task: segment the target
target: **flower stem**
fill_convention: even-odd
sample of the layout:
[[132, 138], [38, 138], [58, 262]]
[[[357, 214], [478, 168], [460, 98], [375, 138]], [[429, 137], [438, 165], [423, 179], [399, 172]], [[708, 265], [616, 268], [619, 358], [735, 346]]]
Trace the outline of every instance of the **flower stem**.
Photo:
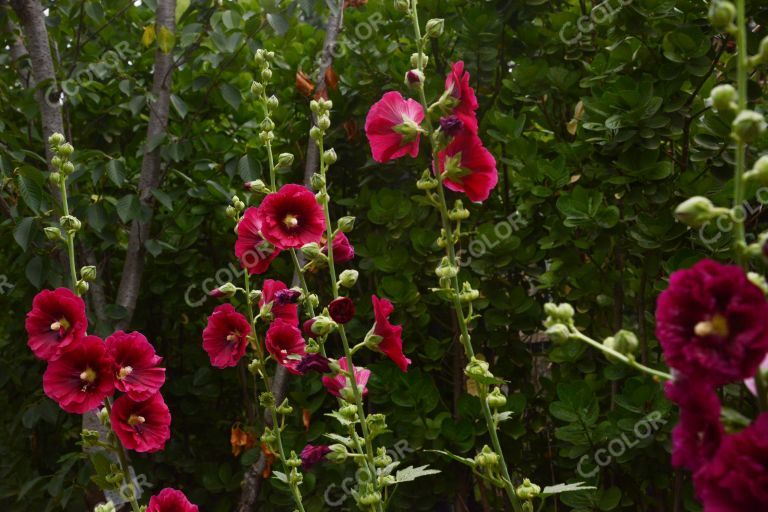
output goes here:
[[[117, 454], [124, 477], [127, 483], [126, 484], [130, 490], [130, 494], [129, 498], [131, 506], [133, 512], [140, 512], [140, 508], [136, 496], [136, 490], [131, 477], [130, 471], [130, 467], [124, 447], [119, 439], [115, 435], [115, 442], [114, 447]], [[111, 399], [107, 398], [104, 402], [108, 415], [111, 419]]]
[[[504, 480], [504, 489], [515, 511], [522, 512], [522, 506], [516, 494], [497, 432], [497, 426], [493, 419], [490, 407], [485, 399], [480, 398], [481, 405], [488, 430], [494, 450], [499, 457], [500, 466]], [[446, 243], [446, 254], [451, 267], [458, 268], [458, 262], [456, 256], [454, 243], [454, 234], [450, 219], [443, 186], [442, 174], [437, 168], [438, 188], [438, 201], [437, 206], [441, 217]], [[458, 275], [451, 277], [452, 295], [452, 301], [461, 334], [460, 339], [468, 359], [474, 357], [474, 352], [463, 307], [460, 298], [461, 290]], [[423, 74], [425, 69], [424, 47], [418, 15], [418, 0], [411, 0], [411, 15], [418, 53], [418, 68]], [[433, 138], [435, 131], [429, 115], [429, 106], [427, 102], [423, 83], [419, 83], [418, 89], [419, 99], [425, 112], [425, 123], [429, 140], [432, 147], [432, 161], [435, 166], [439, 162], [437, 149]]]
[[671, 380], [673, 379], [672, 375], [646, 366], [637, 362], [634, 358], [631, 358], [606, 346], [587, 336], [574, 328], [570, 328], [572, 336], [609, 355], [634, 368], [663, 380]]
[[[744, 248], [746, 247], [745, 220], [743, 213], [735, 213], [743, 206], [745, 191], [745, 185], [743, 177], [746, 167], [746, 145], [741, 139], [737, 139], [735, 160], [734, 189], [734, 219], [736, 231], [735, 250], [736, 262], [743, 267], [747, 264], [744, 257]], [[737, 79], [738, 101], [738, 112], [742, 112], [747, 108], [748, 82], [748, 56], [745, 0], [737, 0]]]

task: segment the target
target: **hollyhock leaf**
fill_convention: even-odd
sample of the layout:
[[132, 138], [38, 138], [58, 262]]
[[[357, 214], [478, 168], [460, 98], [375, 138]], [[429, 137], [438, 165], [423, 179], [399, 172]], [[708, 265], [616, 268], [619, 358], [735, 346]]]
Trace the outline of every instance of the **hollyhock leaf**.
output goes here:
[[585, 482], [578, 482], [567, 484], [563, 483], [544, 487], [539, 496], [545, 497], [568, 492], [575, 492], [598, 489], [596, 487], [587, 485]]
[[411, 466], [397, 471], [395, 478], [397, 483], [409, 482], [421, 477], [437, 474], [442, 472], [440, 470], [432, 469], [428, 469], [428, 465], [424, 465], [419, 467]]

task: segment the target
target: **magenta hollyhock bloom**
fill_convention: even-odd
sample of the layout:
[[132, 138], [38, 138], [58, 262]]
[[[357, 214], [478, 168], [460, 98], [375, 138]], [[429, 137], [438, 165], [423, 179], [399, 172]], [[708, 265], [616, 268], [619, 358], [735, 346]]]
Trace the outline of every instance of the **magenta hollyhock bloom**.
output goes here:
[[265, 304], [272, 303], [271, 313], [274, 319], [280, 319], [291, 325], [298, 325], [298, 305], [294, 302], [290, 300], [286, 300], [285, 292], [289, 291], [286, 284], [277, 280], [266, 279], [263, 284], [262, 289], [262, 295], [258, 306], [262, 308]]
[[241, 264], [242, 268], [246, 269], [250, 274], [262, 274], [267, 271], [272, 261], [279, 255], [281, 251], [265, 240], [261, 234], [261, 227], [258, 216], [258, 208], [251, 207], [246, 210], [242, 219], [238, 224], [237, 229], [237, 233], [238, 237], [235, 246], [235, 253]]
[[150, 498], [146, 512], [198, 512], [198, 506], [191, 503], [182, 492], [171, 488], [164, 488], [156, 495]]
[[[334, 263], [345, 263], [354, 259], [355, 255], [354, 247], [353, 247], [344, 233], [340, 232], [334, 236], [332, 247], [333, 251]], [[326, 255], [328, 254], [327, 241], [323, 246], [321, 252]]]
[[330, 372], [330, 363], [328, 359], [320, 354], [316, 353], [311, 353], [304, 356], [296, 367], [296, 370], [302, 375], [304, 375], [311, 371], [314, 371], [321, 374]]
[[445, 88], [454, 99], [459, 102], [452, 112], [463, 122], [463, 128], [472, 133], [476, 134], [478, 130], [478, 121], [476, 115], [476, 111], [479, 105], [474, 90], [470, 85], [470, 74], [464, 70], [464, 65], [463, 61], [458, 61], [452, 65], [451, 71], [447, 77], [445, 83]]
[[58, 358], [49, 362], [43, 377], [43, 387], [46, 395], [57, 402], [63, 410], [70, 413], [83, 414], [101, 405], [105, 398], [113, 395], [115, 387], [113, 366], [113, 362], [102, 340], [96, 336], [85, 336], [83, 339], [61, 351]]
[[325, 216], [313, 193], [305, 187], [297, 184], [286, 184], [276, 192], [268, 194], [257, 210], [257, 222], [265, 239], [281, 250], [301, 247], [306, 244], [314, 242], [321, 242], [325, 227]]
[[[324, 376], [321, 381], [331, 395], [341, 397], [341, 390], [348, 386], [348, 380], [346, 376], [340, 374], [335, 376]], [[368, 391], [366, 386], [372, 372], [364, 367], [355, 366], [355, 380], [358, 387], [361, 388], [362, 395], [365, 396]], [[345, 371], [349, 371], [349, 367], [346, 357], [338, 360], [339, 367]]]
[[438, 154], [440, 172], [446, 174], [443, 183], [448, 189], [459, 192], [464, 192], [472, 202], [481, 202], [486, 200], [498, 181], [498, 173], [495, 159], [491, 154], [482, 144], [481, 140], [474, 134], [467, 132], [463, 132], [454, 138], [444, 150]]
[[27, 315], [25, 325], [28, 336], [28, 345], [36, 357], [48, 361], [56, 358], [61, 350], [84, 337], [88, 324], [84, 301], [70, 290], [66, 288], [58, 288], [54, 290], [43, 290], [34, 297], [31, 310]]
[[158, 366], [162, 361], [161, 357], [157, 356], [154, 348], [140, 332], [127, 333], [119, 331], [105, 339], [107, 349], [114, 362], [115, 386], [119, 391], [126, 393], [134, 400], [144, 400], [157, 393], [165, 381], [165, 368]]
[[710, 462], [702, 467], [694, 476], [694, 484], [697, 496], [703, 504], [704, 512], [740, 512], [764, 510], [768, 501], [768, 424], [768, 413], [763, 412], [749, 427], [738, 433], [726, 436], [719, 449]]
[[214, 367], [223, 368], [236, 366], [245, 353], [247, 345], [247, 337], [252, 330], [249, 321], [230, 304], [223, 304], [216, 307], [208, 319], [207, 325], [203, 331], [203, 348], [207, 352]]
[[162, 450], [165, 444], [170, 438], [171, 414], [160, 393], [156, 393], [146, 400], [142, 401], [135, 401], [127, 395], [122, 395], [113, 404], [110, 419], [113, 430], [125, 448], [144, 453], [156, 452]]
[[301, 337], [301, 331], [293, 324], [277, 319], [271, 323], [266, 333], [266, 339], [265, 343], [267, 351], [275, 358], [277, 362], [294, 374], [301, 374], [298, 368], [305, 354], [306, 344], [305, 340]]
[[323, 461], [326, 455], [331, 452], [330, 448], [326, 445], [316, 445], [308, 444], [301, 450], [300, 456], [302, 463], [302, 469], [307, 472], [313, 466]]
[[672, 433], [672, 443], [673, 447], [672, 462], [675, 467], [684, 467], [695, 472], [712, 457], [719, 446], [724, 434], [724, 429], [720, 421], [721, 407], [720, 402], [714, 387], [706, 383], [696, 382], [681, 377], [674, 381], [666, 383], [665, 390], [667, 397], [680, 407], [679, 421]]
[[315, 318], [311, 318], [307, 320], [302, 324], [302, 333], [306, 338], [310, 339], [314, 339], [317, 335], [312, 331], [312, 327], [315, 322]]
[[354, 316], [356, 310], [353, 301], [347, 297], [338, 297], [329, 304], [328, 309], [330, 317], [336, 322], [340, 324], [347, 324]]
[[416, 101], [412, 99], [406, 99], [398, 92], [391, 91], [384, 94], [382, 98], [370, 108], [366, 118], [365, 129], [371, 148], [374, 160], [380, 163], [384, 163], [408, 155], [415, 158], [419, 153], [420, 132], [419, 124], [423, 121], [425, 115], [423, 107]]
[[762, 291], [749, 281], [743, 270], [739, 266], [721, 264], [711, 260], [702, 260], [690, 269], [680, 270], [671, 274], [669, 287], [659, 296], [656, 312], [656, 334], [661, 344], [668, 365], [688, 377], [717, 386], [752, 377], [768, 351], [768, 302]]
[[412, 361], [404, 355], [403, 351], [402, 330], [402, 326], [394, 325], [389, 322], [389, 316], [394, 312], [394, 308], [391, 302], [386, 299], [380, 299], [373, 294], [372, 300], [375, 318], [375, 324], [372, 333], [383, 338], [376, 348], [390, 358], [404, 373]]

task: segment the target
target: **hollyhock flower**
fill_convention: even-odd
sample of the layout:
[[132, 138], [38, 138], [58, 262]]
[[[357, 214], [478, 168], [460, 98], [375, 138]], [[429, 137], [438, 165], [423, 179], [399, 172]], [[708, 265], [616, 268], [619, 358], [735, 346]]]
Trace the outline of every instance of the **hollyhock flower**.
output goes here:
[[223, 368], [236, 366], [245, 353], [247, 345], [247, 337], [252, 330], [249, 321], [230, 304], [223, 304], [216, 307], [208, 319], [207, 325], [203, 331], [203, 348], [207, 352], [214, 367]]
[[389, 316], [394, 312], [394, 308], [391, 302], [386, 299], [380, 299], [373, 294], [372, 300], [375, 318], [375, 324], [373, 330], [373, 334], [382, 338], [377, 347], [378, 350], [386, 355], [405, 373], [411, 360], [404, 355], [402, 345], [402, 326], [396, 325], [392, 325], [389, 321]]
[[677, 271], [671, 275], [669, 287], [659, 296], [656, 313], [657, 324], [656, 333], [664, 352], [667, 363], [679, 372], [693, 379], [710, 383], [716, 386], [752, 377], [768, 351], [768, 302], [760, 289], [749, 281], [743, 270], [737, 266], [720, 264], [711, 260], [703, 260], [689, 269]]
[[[322, 383], [331, 394], [341, 398], [341, 391], [349, 385], [348, 378], [344, 375], [339, 374], [335, 376], [323, 376]], [[355, 380], [358, 388], [362, 388], [362, 396], [366, 395], [368, 391], [366, 386], [371, 374], [371, 371], [362, 367], [355, 366]], [[338, 360], [339, 367], [345, 372], [349, 370], [349, 366], [346, 357]]]
[[289, 296], [286, 294], [289, 290], [286, 284], [277, 280], [266, 279], [263, 284], [262, 289], [262, 296], [259, 303], [259, 307], [262, 308], [268, 303], [272, 303], [271, 311], [273, 318], [282, 320], [289, 324], [294, 325], [298, 325], [298, 306], [293, 300], [287, 300]]
[[303, 186], [295, 184], [287, 184], [277, 191], [267, 195], [257, 211], [257, 217], [263, 237], [279, 249], [299, 248], [306, 244], [321, 241], [325, 228], [325, 216], [313, 193]]
[[353, 301], [347, 297], [339, 297], [331, 302], [328, 308], [330, 316], [334, 321], [340, 324], [346, 324], [355, 316], [355, 307]]
[[675, 467], [684, 467], [690, 470], [695, 471], [709, 460], [718, 448], [724, 434], [724, 429], [720, 421], [721, 407], [720, 402], [714, 387], [708, 384], [697, 382], [678, 376], [675, 381], [666, 383], [665, 391], [668, 398], [679, 405], [680, 409], [679, 421], [672, 433], [672, 441], [673, 447], [672, 462]]
[[313, 339], [317, 336], [312, 330], [312, 326], [315, 322], [315, 318], [311, 318], [307, 320], [302, 324], [302, 333], [305, 337], [309, 339]]
[[66, 288], [59, 288], [55, 290], [43, 290], [34, 297], [31, 310], [27, 315], [25, 325], [28, 336], [28, 345], [37, 358], [49, 361], [57, 356], [61, 350], [75, 342], [79, 341], [85, 334], [88, 325], [84, 301], [70, 290]]
[[275, 297], [275, 304], [279, 306], [284, 306], [290, 304], [297, 304], [299, 299], [301, 296], [301, 292], [297, 290], [293, 289], [284, 289], [276, 292]]
[[[350, 243], [348, 239], [344, 233], [340, 232], [334, 236], [332, 247], [333, 251], [334, 263], [345, 263], [354, 259], [355, 255], [354, 247]], [[327, 241], [323, 246], [321, 252], [326, 255], [328, 254]]]
[[481, 202], [487, 199], [491, 191], [496, 185], [498, 181], [498, 174], [495, 160], [476, 135], [465, 131], [456, 136], [438, 156], [440, 173], [445, 174], [443, 183], [448, 189], [459, 192], [464, 192], [472, 202]]
[[67, 412], [81, 414], [89, 411], [99, 406], [106, 398], [114, 393], [115, 384], [114, 380], [113, 363], [102, 340], [96, 336], [86, 336], [81, 340], [62, 351], [57, 359], [49, 362], [43, 377], [43, 387], [46, 395], [59, 403], [60, 407]]
[[759, 372], [768, 372], [768, 356], [766, 356], [761, 363], [754, 377], [748, 378], [750, 379], [745, 379], [744, 383], [753, 395], [757, 395], [757, 391], [756, 387], [755, 378]]
[[439, 122], [442, 132], [450, 137], [454, 137], [460, 134], [464, 129], [464, 123], [458, 116], [454, 115], [450, 115], [441, 118]]
[[276, 359], [278, 363], [285, 367], [292, 373], [297, 374], [301, 374], [298, 368], [305, 353], [306, 343], [302, 337], [301, 332], [294, 324], [290, 324], [280, 319], [273, 321], [267, 331], [265, 344], [268, 352]]
[[330, 372], [329, 360], [320, 354], [315, 353], [305, 354], [297, 366], [296, 369], [299, 373], [303, 375], [311, 371], [314, 371], [321, 374]]
[[169, 410], [160, 393], [156, 393], [146, 400], [142, 401], [135, 401], [128, 395], [123, 395], [114, 401], [110, 418], [113, 430], [125, 448], [144, 453], [156, 452], [163, 449], [166, 442], [170, 437], [170, 430], [171, 416]]
[[191, 503], [182, 492], [171, 488], [165, 488], [156, 495], [151, 497], [146, 512], [198, 512], [198, 506]]
[[238, 425], [231, 427], [230, 445], [231, 444], [233, 456], [239, 456], [244, 451], [253, 448], [256, 444], [256, 437], [250, 432], [245, 431]]
[[258, 219], [257, 208], [251, 207], [246, 210], [242, 219], [238, 224], [237, 229], [237, 233], [238, 237], [235, 246], [235, 251], [236, 257], [240, 260], [242, 268], [246, 269], [251, 274], [262, 274], [267, 271], [272, 261], [279, 255], [281, 251], [265, 240], [261, 234], [261, 226]]
[[768, 413], [762, 413], [753, 424], [737, 434], [727, 436], [711, 461], [694, 474], [694, 484], [698, 498], [702, 501], [705, 512], [735, 512], [764, 510], [768, 499], [768, 441]]
[[365, 129], [371, 148], [373, 157], [377, 162], [382, 163], [408, 155], [415, 158], [419, 153], [420, 131], [420, 124], [425, 116], [423, 107], [416, 101], [412, 99], [407, 100], [398, 92], [386, 92], [381, 99], [371, 107], [366, 118]]
[[463, 123], [465, 128], [470, 132], [476, 134], [478, 129], [478, 123], [476, 115], [476, 111], [479, 105], [474, 90], [470, 85], [470, 74], [464, 70], [464, 64], [462, 60], [453, 64], [451, 71], [447, 77], [445, 83], [445, 89], [458, 103], [453, 110], [453, 114], [457, 116]]
[[300, 457], [302, 462], [302, 469], [307, 472], [310, 468], [324, 460], [326, 455], [331, 452], [330, 448], [326, 445], [317, 445], [307, 444], [300, 453]]
[[162, 362], [162, 358], [156, 355], [154, 348], [140, 332], [127, 333], [119, 331], [105, 339], [107, 349], [114, 362], [115, 386], [119, 391], [126, 393], [134, 400], [144, 400], [157, 393], [165, 381], [165, 368], [157, 366]]

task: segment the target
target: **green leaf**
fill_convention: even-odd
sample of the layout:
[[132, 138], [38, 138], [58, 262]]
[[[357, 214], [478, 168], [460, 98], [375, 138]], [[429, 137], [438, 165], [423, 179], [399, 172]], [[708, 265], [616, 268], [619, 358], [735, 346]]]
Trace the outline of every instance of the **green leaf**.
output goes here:
[[28, 207], [36, 213], [40, 211], [43, 199], [43, 185], [44, 179], [40, 171], [31, 167], [23, 167], [19, 172], [17, 179], [19, 191], [22, 198]]
[[123, 223], [127, 223], [131, 221], [139, 218], [141, 209], [140, 203], [138, 197], [134, 194], [128, 194], [119, 199], [116, 205], [116, 209], [119, 216]]
[[174, 46], [175, 42], [175, 34], [165, 26], [161, 26], [157, 35], [158, 44], [161, 50], [166, 54], [170, 53]]
[[34, 217], [25, 217], [19, 221], [14, 229], [13, 234], [14, 239], [19, 245], [23, 251], [27, 250], [33, 231], [31, 230], [34, 226]]
[[108, 162], [106, 166], [106, 171], [109, 178], [116, 186], [121, 187], [125, 182], [126, 177], [124, 160], [121, 158], [119, 159], [113, 159]]
[[240, 91], [231, 85], [227, 83], [222, 83], [219, 87], [222, 97], [234, 110], [238, 110], [240, 106], [242, 98]]
[[437, 474], [441, 472], [440, 470], [428, 469], [428, 465], [418, 467], [410, 466], [398, 471], [395, 476], [396, 483], [408, 482], [424, 476], [427, 476]]
[[588, 486], [583, 482], [576, 482], [578, 483], [565, 484], [563, 483], [552, 486], [545, 486], [540, 495], [541, 497], [545, 497], [568, 492], [576, 492], [588, 490], [594, 490], [597, 488], [593, 486]]

